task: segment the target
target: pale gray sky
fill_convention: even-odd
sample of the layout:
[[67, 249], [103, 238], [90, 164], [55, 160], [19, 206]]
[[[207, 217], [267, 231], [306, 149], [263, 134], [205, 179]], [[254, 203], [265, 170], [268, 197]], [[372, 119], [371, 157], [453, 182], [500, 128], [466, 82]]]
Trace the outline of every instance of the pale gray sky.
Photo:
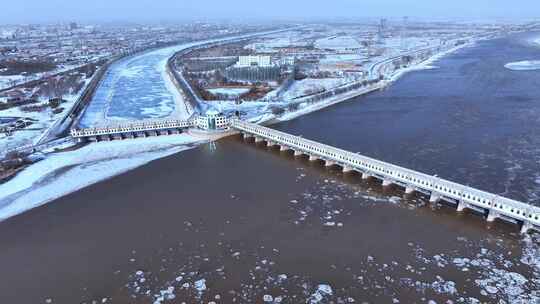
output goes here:
[[406, 16], [428, 18], [472, 18], [476, 19], [497, 18], [519, 19], [540, 17], [540, 0], [377, 0], [244, 0], [84, 0], [3, 0], [0, 6], [0, 23], [35, 22], [80, 21], [169, 21], [206, 18], [211, 19], [221, 18], [225, 19], [294, 18], [373, 17], [395, 17]]

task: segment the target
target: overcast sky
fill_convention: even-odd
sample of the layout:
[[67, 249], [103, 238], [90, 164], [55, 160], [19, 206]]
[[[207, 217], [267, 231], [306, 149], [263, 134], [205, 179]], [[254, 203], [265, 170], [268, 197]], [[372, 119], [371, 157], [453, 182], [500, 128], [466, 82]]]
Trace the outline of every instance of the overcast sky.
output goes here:
[[0, 7], [0, 23], [75, 21], [87, 22], [98, 21], [167, 21], [201, 19], [253, 19], [324, 18], [347, 17], [351, 18], [364, 17], [397, 17], [406, 16], [428, 18], [456, 18], [479, 19], [505, 18], [509, 19], [540, 18], [540, 0], [344, 0], [215, 0], [21, 0], [2, 0]]

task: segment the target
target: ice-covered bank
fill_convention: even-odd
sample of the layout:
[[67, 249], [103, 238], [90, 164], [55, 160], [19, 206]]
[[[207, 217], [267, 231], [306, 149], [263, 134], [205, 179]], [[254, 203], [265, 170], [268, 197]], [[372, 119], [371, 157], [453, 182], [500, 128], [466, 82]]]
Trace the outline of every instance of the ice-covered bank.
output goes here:
[[526, 71], [539, 70], [540, 68], [540, 60], [531, 60], [529, 61], [522, 61], [509, 63], [505, 65], [506, 68], [511, 70], [518, 71]]
[[156, 159], [168, 156], [178, 152], [192, 147], [205, 141], [188, 135], [170, 135], [172, 136], [156, 137], [123, 141], [115, 141], [94, 143], [74, 151], [51, 154], [44, 160], [30, 166], [11, 180], [0, 185], [0, 221], [16, 215], [93, 184], [136, 168]]

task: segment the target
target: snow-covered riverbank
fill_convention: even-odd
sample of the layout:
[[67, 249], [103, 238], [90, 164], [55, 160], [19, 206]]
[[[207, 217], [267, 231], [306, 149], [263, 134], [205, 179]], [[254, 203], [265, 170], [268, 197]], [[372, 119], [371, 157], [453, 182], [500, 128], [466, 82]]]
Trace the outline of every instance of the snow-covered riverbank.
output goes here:
[[94, 143], [73, 151], [50, 154], [47, 158], [28, 167], [11, 180], [0, 185], [0, 221], [1, 221], [93, 184], [134, 169], [148, 163], [153, 160], [165, 157], [190, 148], [205, 141], [201, 139], [187, 135], [173, 135], [162, 137], [154, 137], [124, 141], [115, 141]]

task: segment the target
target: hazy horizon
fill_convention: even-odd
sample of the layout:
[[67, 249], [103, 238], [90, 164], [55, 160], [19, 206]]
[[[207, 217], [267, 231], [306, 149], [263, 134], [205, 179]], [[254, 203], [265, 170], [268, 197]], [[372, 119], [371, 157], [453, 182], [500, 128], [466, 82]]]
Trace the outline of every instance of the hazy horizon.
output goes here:
[[46, 1], [31, 0], [11, 1], [2, 5], [3, 14], [1, 23], [30, 23], [71, 21], [88, 22], [113, 22], [184, 21], [206, 19], [210, 20], [225, 19], [240, 20], [335, 19], [342, 18], [353, 19], [357, 18], [398, 17], [406, 16], [423, 19], [461, 19], [510, 20], [540, 18], [540, 1], [524, 0], [519, 4], [501, 0], [483, 0], [471, 1], [457, 0], [450, 2], [435, 2], [427, 0], [378, 0], [368, 0], [361, 3], [357, 0], [339, 0], [330, 5], [328, 2], [299, 0], [293, 1], [278, 0], [263, 2], [258, 2], [243, 0], [218, 1], [214, 0], [203, 0], [188, 3], [171, 0], [106, 1], [102, 0], [86, 1], [50, 0]]

